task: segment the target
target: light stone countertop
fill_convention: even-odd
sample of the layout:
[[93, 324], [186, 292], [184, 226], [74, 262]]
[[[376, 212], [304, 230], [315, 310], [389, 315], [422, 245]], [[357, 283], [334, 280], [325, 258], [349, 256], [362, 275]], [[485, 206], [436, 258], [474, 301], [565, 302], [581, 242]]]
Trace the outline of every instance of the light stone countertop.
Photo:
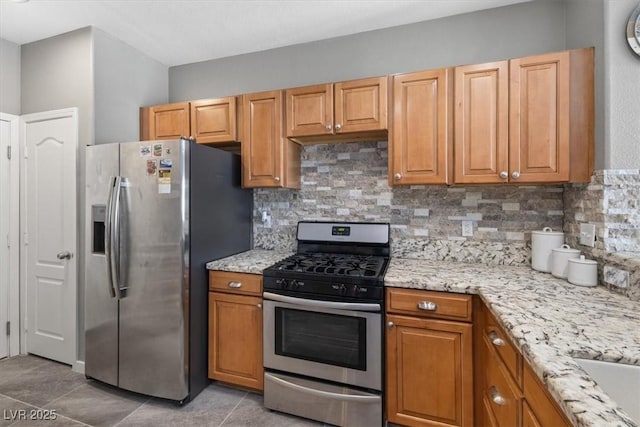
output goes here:
[[[385, 286], [421, 289], [479, 295], [514, 341], [524, 356], [572, 422], [578, 426], [638, 426], [625, 414], [616, 408], [616, 403], [574, 362], [573, 357], [623, 363], [640, 366], [640, 304], [600, 286], [592, 288], [579, 287], [545, 273], [537, 272], [528, 267], [503, 266], [410, 259], [392, 258], [385, 276]], [[206, 269], [261, 274], [262, 270], [292, 254], [288, 252], [255, 249], [209, 263]]]
[[293, 252], [285, 251], [279, 251], [256, 249], [247, 251], [225, 258], [207, 263], [205, 267], [209, 270], [219, 270], [224, 271], [245, 273], [262, 274], [262, 271], [279, 261], [293, 254]]
[[614, 293], [600, 286], [592, 288], [579, 287], [545, 273], [535, 271], [527, 267], [492, 266], [409, 259], [392, 258], [385, 277], [385, 286], [411, 288], [479, 295], [511, 336], [540, 379], [546, 384], [550, 392], [570, 419], [578, 426], [636, 426], [637, 424], [616, 407], [615, 402], [574, 362], [573, 357], [640, 365], [640, 303]]

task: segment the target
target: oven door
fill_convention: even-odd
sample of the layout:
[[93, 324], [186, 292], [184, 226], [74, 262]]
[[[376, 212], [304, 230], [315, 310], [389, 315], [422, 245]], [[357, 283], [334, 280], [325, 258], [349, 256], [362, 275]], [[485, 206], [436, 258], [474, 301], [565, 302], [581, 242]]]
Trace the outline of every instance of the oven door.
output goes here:
[[263, 301], [264, 349], [264, 367], [315, 378], [382, 391], [382, 373], [381, 304], [349, 303], [314, 300], [298, 298], [265, 292]]

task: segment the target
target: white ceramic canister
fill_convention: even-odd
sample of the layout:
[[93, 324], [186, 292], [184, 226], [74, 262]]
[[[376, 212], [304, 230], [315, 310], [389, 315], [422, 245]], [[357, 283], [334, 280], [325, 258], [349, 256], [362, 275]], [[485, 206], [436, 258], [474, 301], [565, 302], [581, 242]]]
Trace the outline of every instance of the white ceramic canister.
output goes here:
[[552, 249], [552, 265], [551, 272], [553, 276], [560, 278], [566, 279], [568, 274], [568, 259], [578, 258], [580, 255], [580, 250], [571, 248], [568, 244], [563, 244], [561, 247]]
[[568, 281], [573, 284], [581, 286], [597, 286], [597, 262], [594, 260], [585, 259], [585, 255], [582, 255], [578, 258], [573, 258], [568, 260]]
[[532, 231], [532, 268], [538, 271], [546, 272], [550, 272], [552, 265], [551, 261], [552, 253], [552, 249], [561, 247], [564, 243], [564, 232], [554, 232], [550, 227], [546, 227], [541, 231]]

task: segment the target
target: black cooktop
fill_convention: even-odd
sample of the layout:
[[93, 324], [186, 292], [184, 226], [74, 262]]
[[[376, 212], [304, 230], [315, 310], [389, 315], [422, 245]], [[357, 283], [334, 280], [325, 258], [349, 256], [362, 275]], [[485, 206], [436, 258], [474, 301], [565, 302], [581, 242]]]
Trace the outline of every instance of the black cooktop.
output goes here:
[[386, 262], [386, 258], [377, 256], [356, 255], [350, 254], [320, 253], [309, 253], [307, 254], [296, 254], [277, 263], [269, 268], [281, 272], [286, 272], [307, 273], [324, 276], [337, 277], [377, 278], [382, 275]]

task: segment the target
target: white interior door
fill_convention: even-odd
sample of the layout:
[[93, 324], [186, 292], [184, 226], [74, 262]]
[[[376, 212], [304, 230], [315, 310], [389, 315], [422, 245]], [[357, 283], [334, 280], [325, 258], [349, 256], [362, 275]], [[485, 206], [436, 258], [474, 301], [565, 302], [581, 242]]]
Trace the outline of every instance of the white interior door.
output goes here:
[[0, 113], [0, 358], [19, 354], [19, 245], [18, 241], [19, 217], [18, 124], [18, 116]]
[[76, 294], [77, 280], [76, 251], [77, 242], [76, 201], [76, 163], [78, 139], [77, 108], [22, 115], [20, 136], [23, 152], [22, 185], [23, 251], [21, 259], [26, 290], [26, 351], [68, 364], [74, 363], [76, 354]]

